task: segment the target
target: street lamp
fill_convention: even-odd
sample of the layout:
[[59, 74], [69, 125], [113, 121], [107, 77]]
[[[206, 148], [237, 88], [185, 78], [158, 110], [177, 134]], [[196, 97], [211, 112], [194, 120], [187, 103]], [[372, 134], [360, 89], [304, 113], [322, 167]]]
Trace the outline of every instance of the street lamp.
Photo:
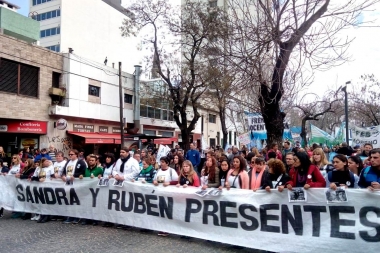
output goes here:
[[345, 121], [346, 135], [345, 133], [346, 137], [346, 141], [348, 146], [349, 146], [349, 134], [348, 117], [348, 100], [347, 89], [347, 85], [351, 83], [352, 82], [348, 81], [346, 82], [346, 86], [342, 87], [342, 89], [340, 90], [344, 91], [345, 95]]

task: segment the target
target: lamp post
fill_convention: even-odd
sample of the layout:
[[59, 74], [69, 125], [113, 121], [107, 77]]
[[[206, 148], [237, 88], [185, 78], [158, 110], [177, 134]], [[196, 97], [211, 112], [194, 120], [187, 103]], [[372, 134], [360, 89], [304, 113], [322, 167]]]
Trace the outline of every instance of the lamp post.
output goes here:
[[345, 123], [346, 135], [345, 133], [347, 145], [349, 146], [349, 134], [348, 117], [348, 100], [347, 89], [347, 85], [351, 83], [352, 82], [348, 81], [346, 82], [346, 86], [345, 86], [340, 90], [344, 91], [345, 95]]

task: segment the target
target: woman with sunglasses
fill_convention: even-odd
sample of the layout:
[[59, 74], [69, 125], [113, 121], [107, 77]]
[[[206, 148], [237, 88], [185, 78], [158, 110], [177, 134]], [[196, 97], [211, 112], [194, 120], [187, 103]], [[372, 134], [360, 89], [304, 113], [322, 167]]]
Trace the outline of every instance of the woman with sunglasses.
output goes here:
[[250, 165], [251, 169], [248, 173], [249, 181], [249, 189], [255, 191], [261, 188], [262, 184], [262, 180], [265, 169], [266, 171], [266, 166], [264, 158], [256, 157], [252, 157]]
[[294, 163], [292, 168], [290, 169], [289, 174], [291, 180], [288, 181], [286, 185], [289, 191], [294, 187], [302, 187], [307, 190], [307, 189], [312, 188], [318, 187], [322, 188], [326, 187], [326, 182], [321, 173], [318, 167], [312, 164], [310, 160], [308, 155], [304, 152], [298, 152], [294, 154]]
[[12, 160], [9, 172], [8, 173], [8, 174], [13, 175], [15, 175], [22, 172], [23, 167], [24, 167], [20, 157], [18, 154], [14, 154], [12, 157]]

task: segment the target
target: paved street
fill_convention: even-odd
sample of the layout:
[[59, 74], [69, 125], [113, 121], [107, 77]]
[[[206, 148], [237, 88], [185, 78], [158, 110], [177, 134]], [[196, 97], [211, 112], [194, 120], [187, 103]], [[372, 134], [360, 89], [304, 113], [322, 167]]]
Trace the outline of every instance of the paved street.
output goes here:
[[156, 232], [142, 232], [138, 229], [133, 228], [126, 230], [111, 228], [105, 228], [100, 226], [63, 224], [59, 221], [53, 221], [43, 224], [39, 224], [32, 220], [11, 219], [11, 212], [5, 211], [4, 216], [0, 221], [0, 252], [13, 253], [32, 252], [30, 253], [51, 252], [55, 253], [66, 252], [97, 252], [112, 253], [131, 252], [158, 253], [163, 252], [167, 253], [178, 252], [195, 252], [200, 253], [205, 252], [209, 253], [216, 252], [220, 253], [245, 252], [265, 252], [244, 248], [235, 248], [229, 245], [196, 239], [183, 239], [176, 235], [170, 235], [167, 237], [158, 237]]

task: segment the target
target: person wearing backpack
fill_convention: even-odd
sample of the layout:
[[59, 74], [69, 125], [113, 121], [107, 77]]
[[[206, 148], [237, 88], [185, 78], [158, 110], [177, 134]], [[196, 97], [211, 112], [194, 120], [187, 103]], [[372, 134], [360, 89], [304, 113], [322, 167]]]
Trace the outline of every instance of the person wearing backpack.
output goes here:
[[358, 185], [359, 178], [353, 173], [348, 169], [348, 160], [346, 156], [341, 154], [340, 154], [333, 156], [333, 160], [334, 170], [329, 172], [328, 172], [325, 178], [327, 187], [333, 189], [331, 190], [335, 190], [339, 187], [343, 186], [347, 188], [359, 188]]
[[372, 149], [370, 153], [370, 158], [371, 166], [369, 166], [362, 170], [359, 181], [359, 187], [364, 188], [368, 188], [372, 191], [376, 190], [380, 190], [380, 149]]

